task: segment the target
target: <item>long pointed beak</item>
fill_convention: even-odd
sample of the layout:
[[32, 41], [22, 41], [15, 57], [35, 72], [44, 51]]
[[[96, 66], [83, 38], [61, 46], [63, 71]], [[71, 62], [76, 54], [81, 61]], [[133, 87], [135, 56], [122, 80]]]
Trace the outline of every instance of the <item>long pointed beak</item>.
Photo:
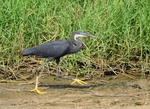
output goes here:
[[98, 38], [98, 36], [94, 36], [92, 35], [88, 37], [94, 38]]
[[85, 37], [98, 38], [98, 36], [96, 36], [89, 34], [83, 33], [81, 34]]

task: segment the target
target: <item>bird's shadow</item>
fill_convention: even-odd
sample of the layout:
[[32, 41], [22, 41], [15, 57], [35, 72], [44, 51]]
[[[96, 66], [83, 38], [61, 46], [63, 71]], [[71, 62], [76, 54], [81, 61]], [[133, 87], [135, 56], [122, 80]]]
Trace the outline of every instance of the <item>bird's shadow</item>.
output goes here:
[[38, 85], [41, 87], [47, 87], [55, 89], [63, 89], [67, 88], [74, 89], [87, 89], [91, 88], [89, 89], [99, 87], [104, 85], [106, 84], [98, 83], [97, 84], [87, 85], [81, 85], [83, 86], [79, 85]]

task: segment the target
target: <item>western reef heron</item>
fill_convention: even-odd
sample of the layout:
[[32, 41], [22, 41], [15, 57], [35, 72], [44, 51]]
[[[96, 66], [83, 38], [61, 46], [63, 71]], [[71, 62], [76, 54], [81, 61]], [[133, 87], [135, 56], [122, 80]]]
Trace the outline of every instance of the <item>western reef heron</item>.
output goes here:
[[35, 47], [29, 48], [23, 50], [22, 53], [23, 56], [34, 55], [39, 58], [47, 58], [47, 61], [37, 69], [36, 76], [36, 84], [34, 89], [30, 91], [35, 91], [40, 94], [42, 94], [46, 93], [39, 90], [38, 89], [38, 77], [40, 72], [43, 66], [44, 67], [49, 61], [50, 63], [50, 61], [55, 59], [56, 61], [57, 66], [56, 69], [56, 76], [59, 78], [63, 78], [73, 80], [72, 84], [75, 84], [73, 83], [77, 82], [82, 85], [86, 84], [86, 82], [84, 82], [78, 79], [68, 78], [64, 77], [59, 75], [59, 65], [58, 67], [60, 60], [60, 58], [68, 54], [76, 53], [79, 52], [82, 46], [82, 42], [79, 40], [76, 39], [79, 37], [88, 37], [95, 38], [98, 36], [94, 36], [90, 34], [88, 34], [80, 31], [77, 31], [73, 32], [73, 33], [71, 37], [71, 42], [67, 41], [68, 40], [63, 40], [49, 41], [44, 43], [40, 45]]

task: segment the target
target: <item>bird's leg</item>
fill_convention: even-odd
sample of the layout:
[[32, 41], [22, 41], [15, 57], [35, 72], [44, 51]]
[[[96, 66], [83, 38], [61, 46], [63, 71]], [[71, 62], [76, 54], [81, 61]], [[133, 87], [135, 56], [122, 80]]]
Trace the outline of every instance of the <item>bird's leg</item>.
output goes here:
[[56, 67], [56, 76], [59, 78], [65, 78], [63, 76], [59, 75], [59, 66], [60, 58], [57, 58], [56, 61], [57, 66]]
[[60, 75], [59, 72], [59, 60], [56, 59], [57, 66], [56, 67], [56, 75], [58, 78], [62, 78], [70, 80], [75, 80], [72, 78], [68, 78]]
[[82, 85], [88, 84], [87, 83], [81, 80], [77, 79], [69, 78], [59, 75], [59, 60], [56, 60], [57, 65], [56, 70], [56, 75], [58, 78], [62, 78], [70, 80], [72, 80], [74, 81], [70, 84], [75, 84], [76, 82]]
[[57, 64], [56, 69], [56, 75], [59, 79], [60, 78], [62, 77], [60, 76], [58, 70], [59, 72], [59, 66]]
[[59, 72], [59, 67], [57, 63], [56, 75], [58, 78], [62, 78], [70, 80], [72, 80], [74, 81], [70, 84], [75, 84], [76, 82], [82, 85], [88, 84], [87, 83], [81, 80], [72, 78], [68, 78], [63, 76], [60, 76], [58, 72]]
[[74, 80], [71, 78], [67, 78], [63, 76], [59, 75], [59, 66], [60, 58], [57, 58], [56, 61], [57, 66], [56, 67], [56, 75], [58, 78], [62, 78], [70, 80]]
[[44, 64], [39, 67], [36, 73], [36, 84], [34, 89], [30, 91], [35, 91], [39, 94], [45, 94], [47, 92], [43, 92], [38, 89], [38, 85], [39, 81], [38, 80], [41, 69], [49, 62], [47, 60]]
[[68, 78], [60, 75], [59, 72], [59, 65], [57, 63], [56, 70], [56, 76], [59, 78], [65, 78], [63, 79], [74, 80], [72, 78]]

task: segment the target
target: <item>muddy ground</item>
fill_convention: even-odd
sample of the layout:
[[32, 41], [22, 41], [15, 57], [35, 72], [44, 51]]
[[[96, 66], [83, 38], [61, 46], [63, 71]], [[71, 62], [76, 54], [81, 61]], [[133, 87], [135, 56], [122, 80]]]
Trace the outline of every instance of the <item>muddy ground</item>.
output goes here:
[[122, 76], [114, 77], [116, 76], [111, 76], [94, 79], [86, 81], [88, 84], [84, 86], [81, 86], [77, 84], [75, 85], [70, 85], [71, 81], [72, 80], [57, 79], [53, 76], [51, 76], [46, 74], [41, 76], [40, 80], [39, 89], [43, 91], [46, 91], [47, 93], [43, 95], [40, 95], [34, 92], [30, 92], [30, 90], [34, 88], [34, 82], [32, 81], [4, 81], [6, 80], [1, 81], [0, 86], [0, 109], [54, 109], [108, 109], [150, 109], [150, 79], [145, 79], [141, 77], [137, 79], [131, 79], [127, 77]]

